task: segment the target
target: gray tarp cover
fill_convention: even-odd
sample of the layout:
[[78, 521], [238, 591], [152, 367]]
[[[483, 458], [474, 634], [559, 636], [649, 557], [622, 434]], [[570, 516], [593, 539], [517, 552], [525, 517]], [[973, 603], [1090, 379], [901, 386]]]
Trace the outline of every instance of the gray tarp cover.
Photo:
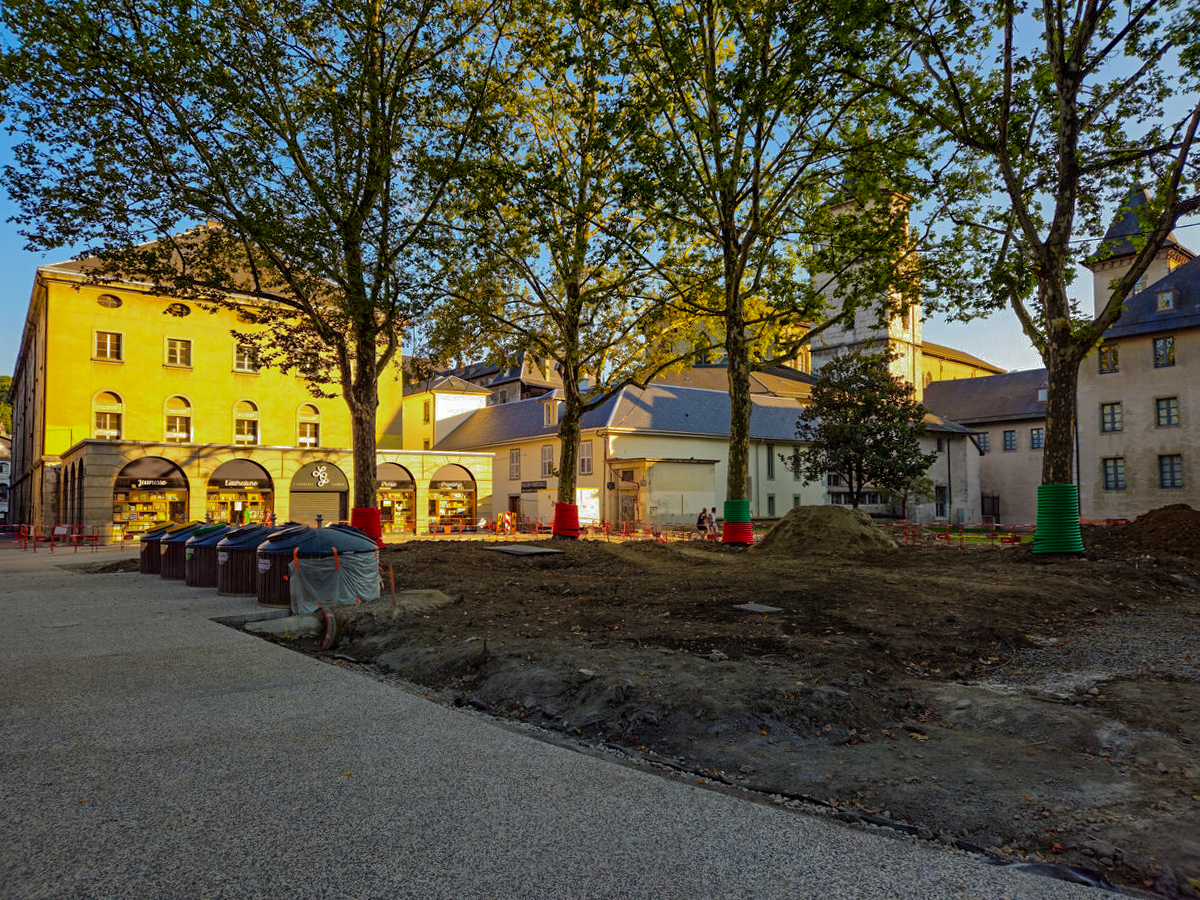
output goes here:
[[334, 557], [301, 558], [289, 562], [291, 610], [295, 614], [307, 614], [323, 607], [327, 608], [377, 600], [380, 595], [377, 552], [339, 554], [336, 567]]

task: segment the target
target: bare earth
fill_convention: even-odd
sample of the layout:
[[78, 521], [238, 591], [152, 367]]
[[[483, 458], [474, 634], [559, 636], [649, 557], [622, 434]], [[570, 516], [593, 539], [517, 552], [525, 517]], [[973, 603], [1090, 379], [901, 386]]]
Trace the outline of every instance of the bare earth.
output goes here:
[[[1088, 558], [1038, 558], [1027, 547], [886, 546], [853, 522], [783, 522], [778, 535], [750, 551], [697, 543], [553, 541], [563, 554], [515, 558], [469, 542], [415, 541], [384, 549], [381, 561], [395, 572], [396, 587], [441, 589], [452, 602], [413, 610], [380, 603], [338, 611], [340, 643], [328, 652], [429, 690], [432, 697], [548, 728], [582, 744], [615, 747], [696, 777], [832, 807], [847, 818], [892, 823], [922, 837], [981, 848], [1004, 859], [1063, 863], [1092, 872], [1081, 877], [1169, 896], [1200, 897], [1200, 558], [1200, 526], [1200, 513], [1173, 506], [1129, 525], [1087, 532]], [[748, 602], [780, 607], [781, 612], [757, 613], [734, 608]]]

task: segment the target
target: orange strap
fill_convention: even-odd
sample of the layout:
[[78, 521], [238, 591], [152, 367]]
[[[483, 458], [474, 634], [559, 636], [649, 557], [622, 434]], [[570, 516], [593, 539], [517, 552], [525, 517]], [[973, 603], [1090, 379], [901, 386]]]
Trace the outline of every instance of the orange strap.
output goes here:
[[293, 562], [296, 566], [298, 570], [299, 567], [298, 558], [298, 547], [294, 547], [293, 552]]
[[336, 548], [331, 548], [333, 549], [333, 553], [335, 565], [335, 570], [340, 570], [340, 563], [338, 557], [338, 553]]

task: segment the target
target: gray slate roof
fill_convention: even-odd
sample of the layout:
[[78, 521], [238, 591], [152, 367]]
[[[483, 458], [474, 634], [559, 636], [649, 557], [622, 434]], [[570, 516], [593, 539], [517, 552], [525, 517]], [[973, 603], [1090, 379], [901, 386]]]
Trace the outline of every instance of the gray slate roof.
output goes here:
[[[628, 386], [600, 407], [585, 414], [581, 425], [584, 430], [604, 427], [658, 434], [691, 434], [706, 437], [727, 437], [729, 433], [730, 404], [727, 392], [656, 384], [644, 389]], [[558, 426], [544, 426], [543, 402], [536, 398], [479, 409], [436, 445], [438, 450], [467, 450], [493, 446], [533, 437], [554, 437]], [[795, 399], [755, 395], [751, 421], [751, 439], [785, 442], [796, 441], [796, 422], [801, 406]]]
[[1045, 418], [1045, 403], [1037, 401], [1038, 388], [1046, 385], [1047, 372], [1044, 368], [991, 376], [933, 382], [925, 388], [923, 403], [930, 412], [956, 423], [971, 425], [993, 422], [1038, 419]]
[[[1132, 239], [1146, 231], [1146, 227], [1139, 220], [1139, 213], [1151, 199], [1149, 193], [1144, 187], [1138, 186], [1131, 190], [1124, 202], [1118, 218], [1113, 223], [1106, 232], [1094, 259], [1102, 260], [1117, 257], [1133, 255], [1137, 252]], [[1176, 246], [1183, 250], [1172, 232], [1164, 242], [1164, 247]]]
[[[1126, 307], [1118, 319], [1104, 335], [1109, 340], [1155, 332], [1200, 326], [1200, 257], [1182, 265], [1146, 289], [1132, 296], [1126, 303]], [[1157, 312], [1157, 293], [1168, 289], [1177, 289], [1176, 306], [1172, 312]]]

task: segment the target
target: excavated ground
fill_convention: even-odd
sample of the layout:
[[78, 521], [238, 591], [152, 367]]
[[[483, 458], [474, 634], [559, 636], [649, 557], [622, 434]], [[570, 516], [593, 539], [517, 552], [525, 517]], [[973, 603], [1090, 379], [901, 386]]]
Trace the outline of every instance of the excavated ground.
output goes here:
[[[799, 796], [868, 821], [888, 820], [926, 838], [960, 842], [1007, 858], [1060, 862], [1096, 871], [1125, 888], [1152, 889], [1165, 896], [1200, 896], [1200, 560], [1161, 550], [1153, 533], [1176, 535], [1200, 526], [1200, 515], [1184, 507], [1159, 510], [1161, 520], [1088, 531], [1086, 558], [1044, 558], [1024, 548], [928, 546], [818, 552], [793, 523], [786, 539], [747, 551], [700, 543], [552, 542], [557, 555], [514, 557], [468, 542], [414, 541], [383, 550], [383, 569], [393, 569], [397, 588], [434, 588], [449, 594], [452, 603], [415, 612], [392, 608], [390, 601], [338, 611], [340, 642], [331, 652], [428, 690], [437, 699], [541, 726], [583, 743], [602, 743], [707, 778], [783, 796]], [[778, 613], [737, 609], [746, 602], [778, 607]], [[1195, 552], [1199, 542], [1169, 548]]]

